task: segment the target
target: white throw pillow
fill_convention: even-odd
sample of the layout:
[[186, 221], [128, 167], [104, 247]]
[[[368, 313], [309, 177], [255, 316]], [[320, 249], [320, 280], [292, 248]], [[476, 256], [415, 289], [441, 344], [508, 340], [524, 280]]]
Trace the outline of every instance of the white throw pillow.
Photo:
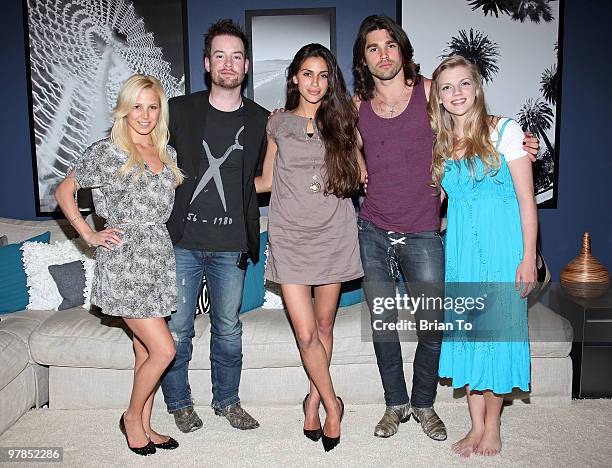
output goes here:
[[264, 303], [262, 306], [263, 309], [283, 309], [284, 307], [282, 298], [280, 285], [276, 283], [269, 281], [265, 281], [265, 290]]
[[86, 285], [84, 293], [85, 301], [83, 308], [90, 309], [90, 297], [95, 261], [95, 249], [87, 247], [83, 241], [79, 239], [70, 241], [57, 242], [53, 244], [47, 244], [32, 242], [27, 242], [22, 246], [24, 268], [26, 273], [29, 292], [29, 301], [27, 309], [36, 310], [57, 310], [63, 299], [48, 269], [49, 265], [59, 265], [79, 260], [83, 262], [86, 280]]

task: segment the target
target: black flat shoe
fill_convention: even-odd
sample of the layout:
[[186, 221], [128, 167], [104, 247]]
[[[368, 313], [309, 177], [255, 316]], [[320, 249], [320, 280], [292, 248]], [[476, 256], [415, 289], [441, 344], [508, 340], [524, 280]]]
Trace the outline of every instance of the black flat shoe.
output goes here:
[[148, 444], [142, 447], [138, 447], [134, 448], [130, 446], [127, 434], [125, 427], [124, 418], [124, 414], [122, 414], [119, 423], [119, 427], [122, 433], [125, 437], [128, 448], [134, 453], [143, 456], [147, 456], [156, 453], [156, 446], [149, 440]]
[[[321, 437], [323, 432], [321, 427], [318, 428], [313, 430], [303, 429], [304, 436], [311, 440], [317, 442]], [[304, 399], [302, 405], [304, 415], [306, 416], [306, 403], [309, 396], [309, 394], [307, 394]]]
[[158, 449], [169, 450], [173, 450], [179, 447], [179, 444], [174, 438], [170, 437], [168, 441], [161, 443], [153, 443], [154, 447]]
[[[322, 431], [322, 442], [325, 452], [328, 452], [334, 449], [340, 442], [340, 436], [336, 437], [329, 437]], [[342, 421], [344, 413], [344, 404], [341, 398], [337, 397], [341, 406], [341, 410], [340, 421]]]

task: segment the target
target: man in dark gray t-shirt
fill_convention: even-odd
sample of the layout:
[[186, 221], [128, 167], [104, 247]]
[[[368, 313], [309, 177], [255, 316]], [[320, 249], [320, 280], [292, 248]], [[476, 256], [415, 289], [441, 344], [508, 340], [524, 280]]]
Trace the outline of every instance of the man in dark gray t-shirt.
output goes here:
[[247, 251], [247, 246], [242, 195], [242, 190], [235, 190], [242, 185], [242, 164], [244, 137], [244, 122], [246, 114], [244, 106], [235, 111], [225, 112], [215, 109], [209, 102], [203, 141], [203, 151], [200, 159], [199, 180], [190, 202], [183, 235], [177, 245], [188, 250], [219, 251]]
[[193, 349], [192, 340], [195, 335], [194, 317], [198, 295], [205, 274], [210, 301], [210, 349], [212, 392], [212, 407], [216, 414], [226, 417], [232, 426], [241, 429], [255, 429], [259, 423], [241, 407], [238, 393], [242, 366], [242, 325], [239, 317], [247, 259], [258, 262], [259, 246], [259, 210], [253, 178], [260, 173], [266, 148], [267, 111], [242, 95], [241, 89], [248, 68], [247, 39], [241, 29], [230, 20], [221, 20], [211, 26], [206, 35], [204, 64], [211, 81], [210, 91], [201, 91], [169, 100], [170, 122], [170, 143], [177, 151], [179, 168], [185, 173], [185, 182], [176, 189], [173, 210], [167, 225], [174, 247], [177, 271], [178, 304], [168, 323], [176, 345], [176, 358], [162, 380], [161, 385], [168, 411], [174, 414], [175, 422], [181, 431], [190, 432], [202, 427], [202, 422], [194, 410], [188, 371]]

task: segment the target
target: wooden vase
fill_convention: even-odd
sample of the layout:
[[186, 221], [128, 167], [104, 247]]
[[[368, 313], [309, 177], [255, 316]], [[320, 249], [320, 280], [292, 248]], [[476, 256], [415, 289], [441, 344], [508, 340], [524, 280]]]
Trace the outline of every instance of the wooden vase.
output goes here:
[[582, 248], [579, 255], [568, 263], [562, 270], [560, 274], [561, 285], [565, 288], [568, 293], [574, 296], [584, 298], [598, 297], [606, 293], [610, 285], [610, 276], [608, 271], [605, 266], [594, 257], [591, 253], [590, 236], [586, 231], [583, 236]]

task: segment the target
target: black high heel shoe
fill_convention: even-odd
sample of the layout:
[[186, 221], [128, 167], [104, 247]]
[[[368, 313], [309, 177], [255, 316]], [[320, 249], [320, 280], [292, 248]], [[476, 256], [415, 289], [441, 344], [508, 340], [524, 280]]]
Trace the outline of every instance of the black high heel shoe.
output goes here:
[[[340, 436], [336, 437], [330, 437], [326, 436], [324, 432], [322, 432], [322, 443], [325, 451], [328, 452], [334, 449], [340, 442]], [[340, 402], [341, 410], [340, 421], [342, 421], [344, 413], [344, 404], [341, 398], [338, 395], [337, 398]]]
[[[323, 432], [321, 427], [318, 428], [313, 430], [303, 429], [304, 436], [311, 440], [317, 442], [321, 437]], [[302, 405], [304, 415], [306, 416], [306, 404], [308, 397], [309, 399], [309, 394], [307, 394], [304, 399]]]
[[142, 447], [135, 447], [137, 448], [130, 447], [124, 421], [124, 414], [122, 414], [119, 423], [119, 427], [121, 431], [125, 437], [128, 448], [133, 452], [139, 455], [143, 456], [147, 456], [156, 453], [156, 449], [154, 444], [149, 440], [148, 444]]

